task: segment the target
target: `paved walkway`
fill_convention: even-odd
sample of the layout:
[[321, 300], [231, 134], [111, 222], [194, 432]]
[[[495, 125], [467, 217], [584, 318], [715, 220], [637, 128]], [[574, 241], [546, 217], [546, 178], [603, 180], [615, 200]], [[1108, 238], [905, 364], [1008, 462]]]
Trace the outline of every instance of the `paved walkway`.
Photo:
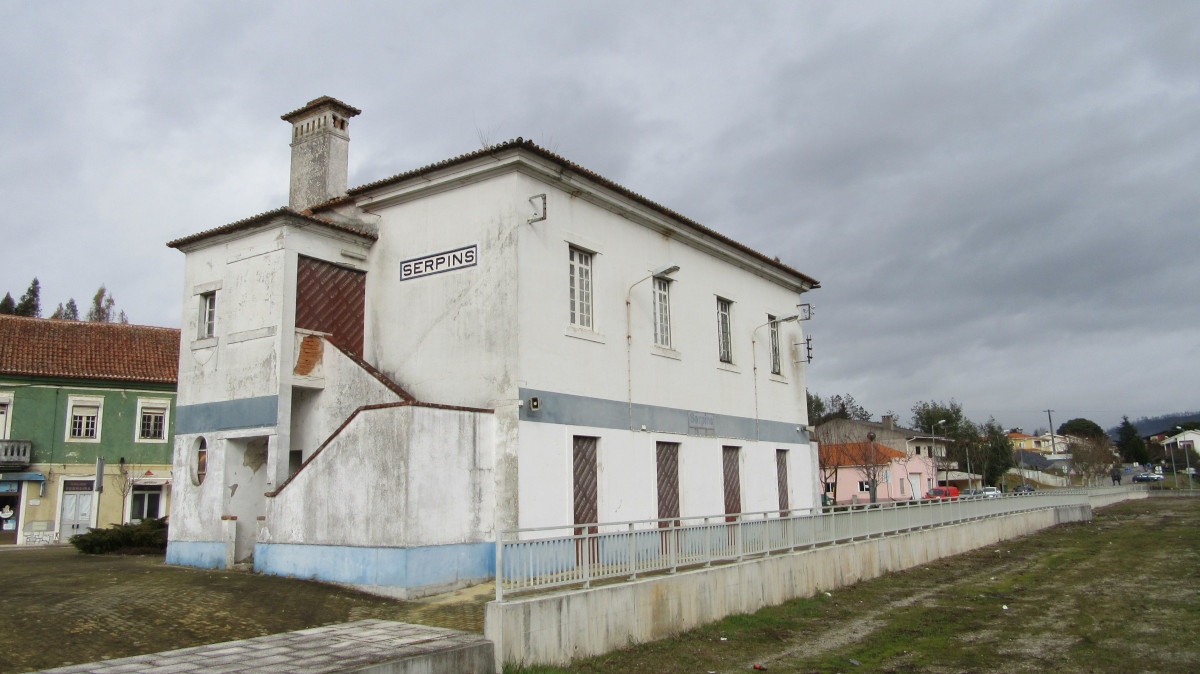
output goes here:
[[46, 670], [55, 673], [97, 672], [106, 674], [199, 672], [212, 673], [241, 672], [281, 672], [312, 673], [335, 672], [407, 672], [462, 674], [490, 674], [494, 667], [492, 644], [480, 635], [453, 630], [381, 620], [358, 621], [267, 636]]

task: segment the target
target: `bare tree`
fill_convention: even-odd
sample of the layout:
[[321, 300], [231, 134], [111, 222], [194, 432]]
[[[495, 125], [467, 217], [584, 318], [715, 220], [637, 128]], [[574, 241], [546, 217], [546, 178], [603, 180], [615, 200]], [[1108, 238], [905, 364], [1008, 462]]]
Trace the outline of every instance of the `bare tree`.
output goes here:
[[1083, 438], [1071, 437], [1069, 441], [1068, 452], [1071, 456], [1074, 469], [1083, 479], [1085, 485], [1093, 485], [1099, 476], [1106, 474], [1117, 459], [1111, 447], [1107, 436], [1096, 436]]

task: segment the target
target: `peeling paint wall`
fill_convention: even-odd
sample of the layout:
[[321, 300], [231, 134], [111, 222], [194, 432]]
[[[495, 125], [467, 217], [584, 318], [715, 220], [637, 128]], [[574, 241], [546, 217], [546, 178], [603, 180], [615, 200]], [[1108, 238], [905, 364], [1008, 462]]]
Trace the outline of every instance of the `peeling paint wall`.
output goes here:
[[274, 497], [268, 500], [267, 528], [262, 543], [348, 546], [411, 547], [492, 541], [494, 497], [492, 470], [492, 419], [485, 413], [406, 406], [361, 411], [354, 420]]

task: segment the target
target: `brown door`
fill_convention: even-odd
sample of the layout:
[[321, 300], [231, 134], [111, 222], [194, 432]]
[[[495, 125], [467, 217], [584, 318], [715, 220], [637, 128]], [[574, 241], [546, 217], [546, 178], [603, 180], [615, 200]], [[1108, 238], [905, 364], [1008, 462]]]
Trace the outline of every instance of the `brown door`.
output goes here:
[[776, 454], [777, 484], [778, 496], [778, 502], [781, 516], [786, 516], [789, 509], [788, 486], [787, 461], [788, 450], [777, 449]]
[[678, 455], [680, 443], [657, 442], [656, 447], [658, 512], [661, 527], [670, 526], [672, 519], [677, 526], [680, 511], [679, 500]]
[[[580, 525], [597, 523], [598, 517], [597, 476], [597, 437], [575, 436], [573, 440], [574, 523]], [[598, 531], [596, 526], [577, 527], [573, 530], [576, 536], [583, 535], [586, 527], [587, 533], [594, 534]], [[584, 545], [581, 539], [576, 545], [577, 562], [583, 562]], [[590, 560], [595, 561], [596, 541], [592, 540]]]
[[742, 510], [740, 488], [739, 447], [725, 446], [722, 452], [723, 468], [724, 501], [727, 522], [735, 521], [736, 517]]

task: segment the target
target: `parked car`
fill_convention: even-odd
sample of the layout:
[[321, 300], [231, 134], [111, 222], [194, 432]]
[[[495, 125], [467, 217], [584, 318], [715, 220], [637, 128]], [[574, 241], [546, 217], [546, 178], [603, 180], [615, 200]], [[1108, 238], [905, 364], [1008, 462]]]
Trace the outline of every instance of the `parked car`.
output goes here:
[[981, 490], [981, 495], [986, 498], [995, 498], [1001, 496], [1002, 494], [999, 488], [995, 487], [985, 487]]
[[1032, 484], [1023, 484], [1017, 486], [1013, 489], [1013, 493], [1031, 493], [1037, 490], [1035, 488]]
[[983, 489], [973, 489], [966, 489], [961, 491], [961, 497], [966, 498], [983, 497]]
[[960, 492], [957, 487], [949, 486], [944, 487], [935, 487], [930, 489], [928, 493], [924, 496], [925, 499], [940, 500], [957, 500], [960, 496]]
[[1136, 483], [1143, 482], [1157, 482], [1165, 480], [1162, 475], [1155, 473], [1142, 473], [1137, 475], [1133, 476], [1132, 481]]

